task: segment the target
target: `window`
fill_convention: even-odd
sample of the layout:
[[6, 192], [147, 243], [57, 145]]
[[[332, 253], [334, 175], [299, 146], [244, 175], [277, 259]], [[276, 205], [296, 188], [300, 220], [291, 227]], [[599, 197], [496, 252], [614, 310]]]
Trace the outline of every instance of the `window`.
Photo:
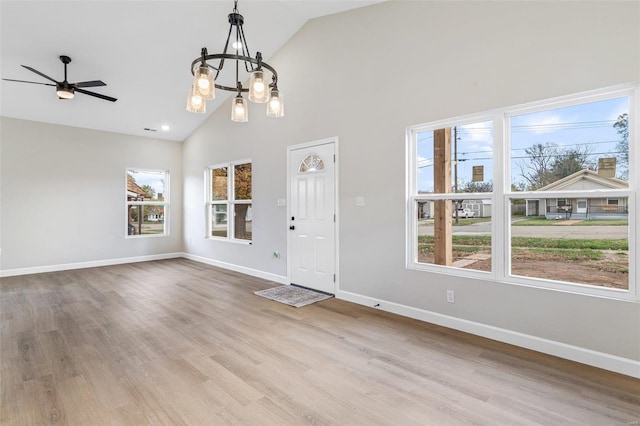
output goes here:
[[127, 227], [125, 233], [128, 237], [141, 236], [159, 236], [168, 234], [169, 178], [169, 171], [162, 171], [127, 169], [126, 174], [126, 209]]
[[308, 154], [302, 161], [299, 167], [299, 173], [308, 173], [313, 172], [320, 171], [324, 170], [325, 166], [323, 160], [316, 154]]
[[[511, 223], [511, 263], [510, 274], [516, 277], [524, 277], [627, 290], [629, 286], [629, 215], [608, 204], [608, 199], [628, 193], [628, 139], [624, 139], [619, 131], [619, 119], [628, 117], [630, 100], [629, 96], [613, 96], [596, 99], [575, 100], [559, 105], [542, 105], [507, 115], [511, 150], [511, 181], [514, 191], [510, 191], [510, 200], [539, 200], [539, 209], [520, 221]], [[518, 191], [528, 193], [521, 198]]]
[[[489, 121], [461, 121], [414, 129], [415, 147], [415, 190], [412, 195], [411, 208], [413, 212], [411, 222], [414, 226], [412, 262], [419, 265], [434, 265], [486, 272], [492, 269], [491, 257], [492, 235], [491, 211], [493, 192], [493, 155], [493, 123]], [[471, 233], [464, 231], [471, 225], [478, 231]]]
[[252, 163], [246, 160], [242, 161], [213, 166], [207, 169], [206, 173], [207, 187], [207, 219], [208, 227], [207, 238], [222, 238], [239, 241], [251, 241], [252, 237]]
[[409, 268], [466, 276], [488, 275], [499, 281], [622, 298], [636, 298], [636, 244], [629, 235], [637, 215], [632, 211], [636, 194], [629, 184], [629, 176], [637, 172], [637, 165], [633, 161], [630, 126], [634, 121], [632, 114], [637, 87], [628, 87], [607, 91], [603, 90], [530, 104], [525, 107], [504, 108], [486, 113], [412, 127], [408, 131], [408, 215], [407, 264]]

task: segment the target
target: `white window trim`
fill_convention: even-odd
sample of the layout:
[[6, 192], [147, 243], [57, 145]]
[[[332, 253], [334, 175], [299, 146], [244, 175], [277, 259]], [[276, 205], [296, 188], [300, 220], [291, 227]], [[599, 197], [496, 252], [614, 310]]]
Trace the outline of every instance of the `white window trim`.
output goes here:
[[[170, 171], [161, 169], [151, 169], [132, 167], [125, 167], [125, 182], [124, 186], [125, 190], [125, 198], [126, 200], [127, 186], [127, 175], [129, 171], [156, 173], [164, 173], [165, 177], [165, 186], [163, 196], [165, 201], [125, 201], [125, 222], [127, 226], [125, 226], [125, 239], [152, 238], [168, 237], [170, 234]], [[129, 206], [164, 206], [164, 232], [161, 234], [153, 234], [131, 235], [128, 234], [128, 213]]]
[[[628, 84], [609, 88], [596, 90], [474, 114], [408, 127], [406, 133], [406, 268], [411, 269], [479, 279], [490, 279], [503, 283], [606, 298], [629, 300], [640, 300], [640, 286], [636, 283], [639, 276], [640, 258], [640, 248], [636, 237], [638, 224], [637, 214], [629, 215], [629, 288], [625, 290], [520, 276], [511, 274], [510, 224], [510, 199], [528, 199], [616, 197], [627, 197], [629, 210], [636, 212], [637, 175], [640, 171], [640, 149], [636, 149], [634, 142], [629, 144], [629, 188], [622, 190], [602, 190], [562, 191], [543, 193], [529, 191], [511, 192], [510, 158], [511, 146], [510, 135], [508, 131], [511, 116], [620, 97], [629, 97], [629, 141], [637, 141], [640, 108], [638, 92], [640, 88], [639, 84]], [[503, 149], [494, 149], [493, 186], [493, 193], [465, 193], [465, 199], [492, 199], [492, 270], [487, 272], [430, 264], [418, 263], [417, 242], [417, 201], [424, 201], [453, 199], [456, 194], [417, 194], [417, 133], [473, 123], [481, 121], [493, 121], [494, 148], [503, 146]]]
[[[204, 197], [205, 205], [205, 238], [210, 240], [219, 241], [225, 241], [239, 244], [252, 245], [253, 235], [251, 240], [239, 239], [234, 237], [235, 221], [235, 207], [231, 207], [240, 204], [253, 204], [253, 162], [250, 158], [236, 161], [215, 164], [207, 167], [204, 172], [206, 185]], [[251, 163], [252, 171], [252, 198], [249, 200], [234, 200], [235, 188], [235, 165]], [[215, 169], [227, 167], [228, 173], [227, 196], [227, 200], [211, 200], [212, 188], [212, 171]], [[212, 226], [211, 213], [213, 205], [227, 205], [227, 237], [212, 236]], [[234, 214], [230, 214], [233, 210]]]
[[[491, 221], [492, 237], [492, 271], [488, 272], [441, 265], [418, 263], [417, 239], [418, 235], [417, 225], [418, 221], [417, 202], [422, 201], [453, 200], [459, 198], [459, 193], [433, 194], [417, 193], [417, 147], [416, 141], [418, 133], [488, 121], [494, 122], [493, 134], [495, 143], [497, 130], [495, 124], [495, 113], [487, 112], [438, 121], [423, 125], [414, 126], [407, 129], [407, 193], [407, 247], [406, 268], [411, 269], [436, 272], [450, 275], [474, 278], [487, 279], [493, 276], [496, 267], [494, 259], [495, 237], [496, 230], [494, 216]], [[496, 189], [494, 184], [494, 192], [476, 193], [464, 193], [465, 200], [471, 200], [490, 199], [495, 206], [495, 199]], [[496, 161], [495, 156], [496, 151], [494, 149], [494, 162]], [[495, 171], [492, 180], [495, 182]]]

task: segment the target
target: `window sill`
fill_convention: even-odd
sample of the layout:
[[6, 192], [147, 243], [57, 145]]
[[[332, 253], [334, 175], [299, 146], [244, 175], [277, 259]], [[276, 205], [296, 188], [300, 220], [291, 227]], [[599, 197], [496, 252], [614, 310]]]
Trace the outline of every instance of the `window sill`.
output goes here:
[[168, 237], [170, 235], [167, 233], [164, 234], [158, 234], [138, 235], [127, 235], [126, 234], [125, 239], [131, 239], [131, 240], [135, 239], [154, 238], [164, 237]]
[[205, 237], [206, 240], [224, 242], [228, 242], [243, 245], [252, 245], [252, 241], [250, 240], [233, 239], [229, 238], [221, 237]]

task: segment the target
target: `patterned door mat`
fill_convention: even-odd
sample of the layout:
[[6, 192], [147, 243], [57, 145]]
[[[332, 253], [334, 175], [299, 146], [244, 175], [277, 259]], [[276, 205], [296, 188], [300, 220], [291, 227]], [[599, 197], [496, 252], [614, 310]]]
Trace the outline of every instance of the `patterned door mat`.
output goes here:
[[285, 285], [281, 286], [259, 291], [255, 291], [254, 294], [263, 297], [298, 308], [334, 297], [333, 295], [319, 292], [293, 285]]

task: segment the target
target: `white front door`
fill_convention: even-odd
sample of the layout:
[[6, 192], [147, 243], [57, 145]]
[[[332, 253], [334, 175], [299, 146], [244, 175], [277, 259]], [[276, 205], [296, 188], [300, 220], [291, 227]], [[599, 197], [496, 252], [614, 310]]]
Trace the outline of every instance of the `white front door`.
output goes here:
[[585, 199], [578, 199], [577, 202], [577, 208], [576, 213], [587, 213], [587, 200]]
[[335, 165], [335, 141], [321, 141], [316, 144], [305, 144], [298, 147], [290, 147], [288, 151], [289, 201], [289, 215], [288, 219], [289, 231], [289, 275], [291, 283], [333, 294], [335, 293], [335, 245], [336, 237], [335, 198], [336, 194]]

